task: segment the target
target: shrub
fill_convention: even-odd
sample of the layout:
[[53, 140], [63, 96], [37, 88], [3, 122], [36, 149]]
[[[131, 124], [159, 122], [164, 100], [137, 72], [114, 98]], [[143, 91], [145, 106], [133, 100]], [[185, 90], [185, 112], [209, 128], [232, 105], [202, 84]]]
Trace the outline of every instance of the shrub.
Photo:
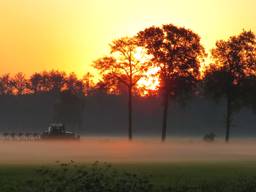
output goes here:
[[147, 178], [139, 175], [127, 172], [119, 171], [115, 169], [109, 164], [105, 163], [101, 164], [97, 162], [88, 167], [78, 166], [72, 162], [70, 163], [61, 163], [58, 167], [46, 168], [42, 168], [37, 171], [39, 178], [33, 180], [27, 181], [24, 186], [23, 191], [30, 192], [147, 192], [152, 191], [152, 185]]

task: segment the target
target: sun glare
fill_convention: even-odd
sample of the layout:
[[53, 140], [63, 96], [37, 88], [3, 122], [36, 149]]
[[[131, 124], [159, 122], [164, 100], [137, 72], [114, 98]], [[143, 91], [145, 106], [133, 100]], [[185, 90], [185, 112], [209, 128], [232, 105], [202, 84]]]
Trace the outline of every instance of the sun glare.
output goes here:
[[153, 92], [157, 91], [160, 85], [160, 82], [158, 72], [161, 69], [158, 67], [153, 67], [149, 69], [145, 72], [145, 77], [142, 77], [137, 83], [137, 88], [141, 90], [140, 94], [142, 95], [140, 96], [146, 96]]
[[[161, 69], [158, 67], [150, 67], [150, 68], [145, 71], [147, 72], [144, 72], [143, 77], [138, 81], [136, 87], [138, 88], [140, 96], [147, 96], [158, 90], [160, 82], [158, 72]], [[142, 65], [146, 63], [146, 62], [150, 62], [150, 60], [152, 56], [147, 54], [146, 50], [145, 49], [141, 47], [137, 47], [134, 56], [134, 58], [139, 61]]]
[[137, 47], [134, 55], [135, 59], [141, 61], [143, 64], [144, 56], [143, 58], [144, 52], [144, 51], [142, 47]]

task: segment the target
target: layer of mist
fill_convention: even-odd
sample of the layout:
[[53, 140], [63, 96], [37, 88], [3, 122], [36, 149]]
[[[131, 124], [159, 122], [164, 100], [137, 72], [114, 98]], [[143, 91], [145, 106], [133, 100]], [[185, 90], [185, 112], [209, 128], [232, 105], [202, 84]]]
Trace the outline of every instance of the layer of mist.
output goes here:
[[51, 142], [39, 141], [5, 141], [1, 140], [0, 149], [0, 164], [37, 164], [54, 163], [57, 161], [66, 162], [72, 160], [79, 163], [88, 163], [96, 161], [104, 161], [114, 163], [151, 163], [158, 162], [162, 163], [181, 162], [200, 162], [241, 161], [256, 161], [256, 141], [252, 139], [234, 139], [228, 144], [221, 140], [218, 140], [212, 143], [208, 143], [196, 138], [170, 138], [164, 143], [160, 142], [158, 138], [136, 138], [134, 141], [130, 142], [126, 138], [118, 137], [84, 137], [79, 141], [74, 141], [70, 142], [66, 141], [55, 141]]

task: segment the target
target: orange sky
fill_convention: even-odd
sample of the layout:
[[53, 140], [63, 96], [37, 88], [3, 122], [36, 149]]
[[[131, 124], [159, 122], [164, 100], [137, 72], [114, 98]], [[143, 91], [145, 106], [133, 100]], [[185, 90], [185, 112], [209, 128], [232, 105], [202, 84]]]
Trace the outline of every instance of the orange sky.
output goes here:
[[54, 69], [64, 70], [68, 72], [74, 71], [80, 76], [86, 72], [91, 70], [90, 66], [94, 60], [108, 52], [108, 45], [113, 39], [129, 35], [134, 35], [140, 30], [152, 25], [156, 25], [172, 23], [176, 25], [183, 26], [190, 28], [196, 32], [202, 37], [202, 41], [207, 49], [211, 48], [217, 39], [221, 39], [240, 32], [244, 29], [251, 29], [256, 33], [256, 0], [0, 0], [0, 74], [7, 73], [15, 73], [21, 71], [28, 74], [38, 71]]

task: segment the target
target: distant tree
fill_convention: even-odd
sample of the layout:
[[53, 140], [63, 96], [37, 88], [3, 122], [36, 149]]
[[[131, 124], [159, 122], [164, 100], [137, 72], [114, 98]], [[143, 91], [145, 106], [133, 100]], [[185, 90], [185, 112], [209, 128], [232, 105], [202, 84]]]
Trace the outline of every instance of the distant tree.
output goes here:
[[70, 91], [72, 94], [79, 95], [83, 95], [84, 93], [84, 86], [83, 81], [78, 79], [75, 73], [71, 73], [70, 75], [66, 77], [65, 82], [65, 89]]
[[13, 94], [13, 86], [11, 78], [9, 74], [5, 74], [5, 75], [0, 76], [0, 95], [9, 95]]
[[248, 87], [250, 81], [244, 81], [248, 78], [255, 75], [256, 69], [256, 39], [254, 34], [250, 31], [245, 31], [237, 36], [231, 36], [228, 40], [224, 41], [224, 40], [217, 41], [216, 46], [212, 51], [212, 56], [214, 63], [206, 70], [205, 77], [205, 90], [206, 94], [216, 99], [225, 98], [226, 102], [226, 132], [225, 139], [228, 143], [230, 136], [230, 129], [234, 112], [241, 109], [244, 105], [244, 102], [246, 98], [246, 94], [245, 87], [249, 88]]
[[51, 92], [57, 93], [61, 92], [62, 88], [64, 87], [66, 78], [66, 74], [64, 72], [56, 71], [53, 70], [46, 74], [47, 82], [46, 87], [48, 87], [50, 93]]
[[47, 85], [46, 87], [47, 82], [47, 78], [46, 73], [47, 72], [41, 73], [35, 72], [37, 73], [32, 74], [29, 81], [30, 81], [30, 88], [33, 93], [37, 93], [46, 92], [47, 90]]
[[95, 86], [94, 80], [93, 82], [94, 76], [90, 73], [89, 72], [87, 73], [83, 76], [84, 92], [84, 95], [90, 95], [91, 93], [91, 92]]
[[185, 102], [192, 93], [197, 84], [197, 79], [199, 75], [199, 68], [201, 60], [205, 57], [205, 52], [203, 47], [200, 42], [200, 37], [191, 30], [169, 24], [170, 25], [164, 25], [161, 27], [156, 27], [154, 26], [146, 29], [138, 33], [138, 37], [140, 41], [140, 44], [144, 46], [147, 50], [149, 54], [153, 56], [152, 61], [153, 65], [160, 68], [159, 73], [161, 83], [160, 88], [160, 92], [163, 97], [163, 103], [164, 107], [163, 112], [162, 139], [164, 142], [166, 138], [167, 118], [169, 102], [169, 98], [176, 99], [181, 102]]
[[82, 116], [84, 109], [84, 101], [82, 96], [74, 94], [71, 90], [66, 90], [62, 92], [61, 92], [59, 97], [55, 104], [54, 108], [55, 114], [54, 121], [57, 122], [63, 122], [63, 123], [78, 127], [79, 129], [81, 128], [82, 120]]
[[27, 79], [26, 79], [24, 74], [20, 72], [16, 74], [11, 80], [12, 85], [15, 93], [13, 94], [21, 95], [26, 94], [30, 92], [29, 87], [29, 83]]
[[66, 73], [64, 72], [59, 71], [55, 70], [56, 71], [52, 70], [53, 71], [47, 72], [46, 71], [39, 73], [35, 73], [31, 75], [30, 80], [29, 78], [31, 92], [36, 93], [48, 92], [49, 93], [57, 93], [61, 92], [65, 85], [66, 77]]
[[243, 104], [250, 109], [252, 109], [253, 112], [256, 113], [256, 81], [256, 77], [255, 75], [251, 75], [249, 76], [248, 76], [242, 80], [241, 81], [241, 86], [240, 84], [243, 94]]
[[125, 37], [114, 41], [110, 44], [111, 52], [111, 56], [105, 57], [98, 60], [94, 63], [94, 67], [98, 70], [103, 77], [103, 82], [107, 85], [110, 92], [116, 91], [120, 91], [120, 83], [126, 87], [128, 94], [128, 136], [131, 141], [133, 136], [132, 133], [132, 97], [134, 89], [136, 84], [143, 75], [143, 73], [148, 67], [148, 62], [142, 62], [136, 55], [138, 51], [138, 43], [135, 37], [131, 38]]
[[97, 82], [93, 88], [93, 89], [90, 90], [90, 95], [95, 96], [105, 96], [109, 94], [109, 86], [103, 81], [105, 80], [101, 80]]
[[67, 76], [65, 72], [53, 70], [49, 72], [44, 71], [40, 73], [35, 73], [31, 76], [29, 81], [30, 87], [32, 93], [45, 93], [50, 94], [55, 103], [53, 107], [54, 115], [53, 120], [56, 121], [65, 123], [75, 125], [79, 127], [81, 126], [82, 118], [82, 114], [84, 106], [83, 98], [84, 92], [84, 85], [82, 80], [77, 78], [76, 73], [71, 73]]

